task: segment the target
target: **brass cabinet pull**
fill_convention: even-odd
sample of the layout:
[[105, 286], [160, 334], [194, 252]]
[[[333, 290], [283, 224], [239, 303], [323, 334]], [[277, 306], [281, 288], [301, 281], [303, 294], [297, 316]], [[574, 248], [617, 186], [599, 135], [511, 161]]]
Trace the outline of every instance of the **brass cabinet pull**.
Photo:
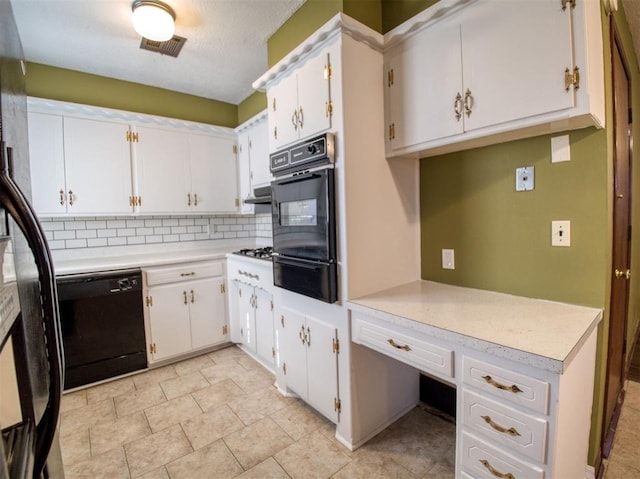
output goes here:
[[305, 344], [304, 333], [304, 326], [301, 326], [301, 330], [299, 332], [299, 337], [303, 345]]
[[274, 127], [274, 138], [276, 141], [278, 137], [277, 132], [277, 127], [278, 126]]
[[191, 198], [191, 193], [187, 193], [188, 200], [187, 203], [188, 206], [191, 206], [192, 201]]
[[196, 273], [194, 272], [190, 272], [188, 273], [181, 273], [180, 276], [183, 277], [195, 276]]
[[409, 351], [411, 350], [410, 346], [406, 345], [400, 345], [396, 343], [393, 339], [388, 339], [387, 342], [392, 346], [398, 349], [401, 349], [405, 351]]
[[303, 128], [304, 122], [304, 116], [303, 111], [301, 106], [298, 111], [298, 113], [297, 117], [300, 128], [301, 129]]
[[467, 117], [470, 117], [474, 103], [474, 100], [471, 92], [468, 88], [465, 93], [464, 102], [465, 113], [467, 114]]
[[482, 380], [483, 379], [489, 384], [499, 389], [512, 392], [515, 393], [524, 392], [516, 385], [506, 386], [493, 380], [491, 376], [487, 375], [486, 376], [482, 376]]
[[311, 347], [311, 340], [310, 329], [307, 325], [306, 338], [306, 342], [307, 346]]
[[295, 131], [298, 127], [298, 114], [297, 110], [292, 114], [291, 121], [293, 125]]
[[191, 303], [194, 303], [195, 299], [194, 291], [192, 290], [190, 291], [191, 297]]
[[631, 275], [631, 273], [629, 269], [622, 271], [624, 270], [621, 270], [615, 269], [615, 273], [614, 273], [616, 278], [624, 278], [628, 280], [630, 279]]
[[495, 430], [501, 433], [506, 434], [513, 436], [519, 436], [521, 435], [514, 427], [506, 428], [496, 423], [492, 420], [490, 416], [480, 416], [484, 421]]
[[73, 194], [72, 190], [69, 190], [68, 194], [69, 200], [69, 206], [73, 206], [74, 202], [75, 202], [74, 198], [74, 194]]
[[454, 109], [456, 120], [459, 122], [462, 116], [462, 113], [463, 103], [461, 94], [458, 92], [455, 98], [454, 105]]
[[188, 304], [187, 293], [186, 291], [183, 291], [184, 303], [186, 305]]
[[62, 189], [59, 191], [60, 197], [60, 205], [64, 205], [65, 199], [64, 195], [64, 191]]
[[197, 206], [198, 204], [198, 198], [197, 194], [194, 194], [194, 206]]
[[482, 459], [484, 460], [480, 460], [481, 464], [493, 475], [501, 479], [516, 479], [516, 478], [513, 474], [509, 473], [503, 473], [494, 468], [489, 462], [489, 461]]

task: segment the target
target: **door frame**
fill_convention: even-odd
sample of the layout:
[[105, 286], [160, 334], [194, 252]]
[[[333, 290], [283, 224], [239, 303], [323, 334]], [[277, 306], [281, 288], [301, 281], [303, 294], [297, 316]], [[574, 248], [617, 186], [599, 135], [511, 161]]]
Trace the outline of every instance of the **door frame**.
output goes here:
[[[614, 293], [614, 282], [622, 280], [614, 275], [619, 265], [615, 263], [616, 259], [624, 259], [626, 271], [630, 269], [632, 244], [631, 237], [632, 213], [632, 159], [633, 147], [631, 130], [632, 120], [632, 97], [631, 78], [628, 61], [621, 41], [619, 32], [612, 17], [610, 24], [610, 33], [612, 66], [611, 70], [614, 119], [613, 126], [614, 134], [613, 154], [612, 217], [612, 243], [610, 272], [611, 284], [608, 306], [609, 310], [609, 333], [607, 339], [607, 355], [603, 412], [600, 456], [596, 462], [597, 469], [601, 469], [602, 457], [608, 457], [612, 444], [624, 397], [624, 382], [626, 378], [628, 369], [627, 350], [627, 342], [630, 286], [629, 278], [625, 281], [626, 289], [623, 298], [615, 298]], [[622, 126], [627, 129], [628, 155], [623, 161], [628, 161], [625, 205], [621, 208], [627, 208], [628, 233], [626, 258], [616, 258], [615, 234], [625, 234], [620, 229], [615, 227], [616, 219], [616, 206], [620, 197], [616, 189], [618, 157], [617, 138], [619, 127], [616, 122], [616, 101], [614, 55], [617, 50], [627, 81], [627, 124]], [[611, 352], [615, 348], [621, 348], [622, 356], [620, 370], [613, 374], [611, 370], [612, 366], [616, 366], [615, 359]], [[619, 306], [624, 311], [620, 318], [625, 324], [613, 323], [616, 318], [612, 313], [614, 309], [613, 305], [616, 300], [625, 302]], [[612, 344], [615, 335], [611, 334], [613, 327], [622, 327], [622, 344]], [[610, 411], [610, 395], [612, 387], [618, 388], [615, 404]], [[621, 380], [614, 385], [610, 383], [619, 375]]]

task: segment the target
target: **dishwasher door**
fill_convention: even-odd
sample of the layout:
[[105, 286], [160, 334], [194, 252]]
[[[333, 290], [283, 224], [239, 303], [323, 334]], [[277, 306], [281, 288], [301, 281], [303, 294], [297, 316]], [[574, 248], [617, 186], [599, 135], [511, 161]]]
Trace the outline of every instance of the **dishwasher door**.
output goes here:
[[140, 269], [99, 273], [93, 273], [58, 277], [57, 282], [65, 361], [65, 390], [146, 368], [147, 362], [143, 309], [142, 281]]

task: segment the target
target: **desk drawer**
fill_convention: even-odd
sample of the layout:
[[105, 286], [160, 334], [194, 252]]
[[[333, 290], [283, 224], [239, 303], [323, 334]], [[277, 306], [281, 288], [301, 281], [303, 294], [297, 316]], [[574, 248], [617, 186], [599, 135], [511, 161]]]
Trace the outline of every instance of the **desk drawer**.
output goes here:
[[464, 426], [482, 433], [493, 441], [538, 461], [544, 463], [546, 459], [547, 421], [541, 418], [526, 414], [468, 390], [463, 389], [463, 415], [462, 422]]
[[454, 354], [452, 350], [438, 346], [427, 341], [408, 336], [388, 328], [368, 321], [361, 315], [353, 313], [352, 336], [354, 342], [361, 344], [428, 373], [435, 373], [443, 377], [452, 378], [454, 374]]
[[466, 432], [462, 432], [462, 444], [460, 448], [460, 459], [462, 467], [468, 472], [470, 476], [481, 479], [511, 478], [542, 479], [545, 477], [545, 470], [534, 464], [528, 463], [505, 453], [479, 438]]
[[543, 414], [548, 414], [549, 383], [469, 357], [465, 356], [462, 362], [463, 383], [479, 389], [491, 395], [528, 408]]
[[224, 275], [224, 261], [204, 261], [206, 262], [186, 263], [170, 266], [150, 268], [145, 269], [146, 279], [147, 286], [169, 283], [199, 279], [210, 277], [215, 277]]

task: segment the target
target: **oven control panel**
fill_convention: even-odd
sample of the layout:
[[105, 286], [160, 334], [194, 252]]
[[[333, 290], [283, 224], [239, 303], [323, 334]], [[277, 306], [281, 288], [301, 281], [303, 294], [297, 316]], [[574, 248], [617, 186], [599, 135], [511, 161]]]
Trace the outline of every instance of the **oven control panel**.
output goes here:
[[306, 140], [270, 155], [270, 170], [274, 176], [279, 176], [312, 167], [333, 163], [335, 160], [334, 137], [333, 133], [326, 133], [321, 136]]

